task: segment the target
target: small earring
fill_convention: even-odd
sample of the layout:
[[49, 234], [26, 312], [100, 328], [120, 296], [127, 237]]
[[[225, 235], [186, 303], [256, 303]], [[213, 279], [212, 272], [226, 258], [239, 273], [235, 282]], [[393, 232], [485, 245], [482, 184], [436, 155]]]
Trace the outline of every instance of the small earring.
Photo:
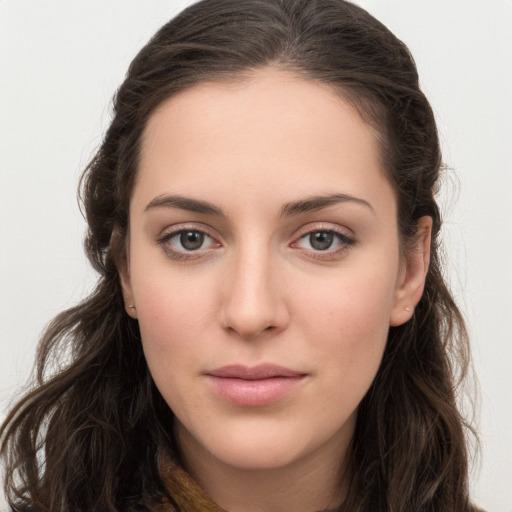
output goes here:
[[409, 312], [411, 311], [411, 307], [409, 306], [405, 306], [405, 310]]
[[135, 309], [135, 305], [129, 305], [128, 307], [132, 309]]

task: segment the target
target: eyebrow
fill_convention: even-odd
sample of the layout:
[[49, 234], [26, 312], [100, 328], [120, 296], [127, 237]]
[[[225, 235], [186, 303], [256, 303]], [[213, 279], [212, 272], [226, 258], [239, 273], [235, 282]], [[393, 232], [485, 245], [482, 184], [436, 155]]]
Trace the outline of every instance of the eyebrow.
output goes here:
[[145, 208], [145, 212], [155, 208], [167, 207], [180, 209], [208, 215], [226, 216], [221, 209], [210, 203], [205, 201], [193, 199], [178, 195], [161, 195], [153, 199]]
[[368, 207], [374, 214], [374, 210], [371, 204], [366, 200], [346, 194], [337, 193], [323, 196], [314, 196], [310, 198], [288, 203], [282, 208], [281, 215], [282, 216], [286, 217], [319, 210], [341, 203], [351, 202]]
[[[287, 217], [323, 209], [340, 203], [351, 202], [365, 206], [373, 212], [375, 211], [369, 202], [363, 199], [345, 194], [336, 193], [323, 196], [314, 196], [310, 198], [296, 201], [285, 204], [281, 211], [281, 217]], [[225, 217], [225, 213], [218, 207], [206, 201], [194, 199], [179, 195], [160, 195], [153, 199], [145, 208], [144, 212], [157, 208], [175, 208], [208, 215], [213, 215]]]

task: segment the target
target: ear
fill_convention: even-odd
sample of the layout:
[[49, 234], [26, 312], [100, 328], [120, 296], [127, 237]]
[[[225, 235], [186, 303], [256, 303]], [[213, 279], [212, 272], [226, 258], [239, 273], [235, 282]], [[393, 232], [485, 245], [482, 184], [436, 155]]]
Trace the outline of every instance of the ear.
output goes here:
[[137, 319], [137, 313], [134, 300], [130, 277], [126, 263], [122, 268], [119, 269], [119, 276], [121, 284], [125, 307], [127, 313], [131, 318]]
[[414, 309], [420, 300], [423, 292], [430, 261], [430, 254], [432, 227], [432, 219], [429, 215], [419, 218], [417, 225], [416, 240], [415, 246], [405, 255], [399, 275], [395, 292], [394, 302], [390, 315], [390, 326], [399, 326], [410, 320], [414, 313]]
[[128, 240], [128, 236], [122, 237], [119, 229], [116, 225], [113, 230], [110, 242], [110, 246], [117, 264], [118, 270], [126, 312], [131, 317], [135, 319], [137, 318], [137, 314], [134, 300], [129, 271], [129, 263]]

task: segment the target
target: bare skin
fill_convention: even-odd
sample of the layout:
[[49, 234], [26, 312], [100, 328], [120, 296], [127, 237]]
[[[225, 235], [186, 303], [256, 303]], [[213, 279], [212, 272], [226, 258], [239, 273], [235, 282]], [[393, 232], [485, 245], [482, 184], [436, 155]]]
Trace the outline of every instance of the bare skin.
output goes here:
[[[375, 132], [351, 106], [328, 88], [272, 68], [258, 71], [244, 81], [200, 84], [169, 99], [152, 115], [144, 134], [141, 160], [131, 202], [128, 266], [121, 273], [127, 312], [139, 321], [146, 359], [158, 389], [176, 416], [176, 434], [187, 470], [220, 506], [232, 512], [310, 512], [338, 505], [344, 497], [345, 459], [354, 430], [358, 405], [371, 384], [380, 364], [390, 325], [399, 325], [409, 320], [422, 293], [428, 264], [431, 218], [422, 218], [418, 225], [419, 244], [409, 255], [401, 255], [394, 193], [382, 170]], [[216, 375], [217, 370], [235, 365], [252, 371], [264, 364], [277, 365], [295, 374], [269, 383], [242, 383]]]

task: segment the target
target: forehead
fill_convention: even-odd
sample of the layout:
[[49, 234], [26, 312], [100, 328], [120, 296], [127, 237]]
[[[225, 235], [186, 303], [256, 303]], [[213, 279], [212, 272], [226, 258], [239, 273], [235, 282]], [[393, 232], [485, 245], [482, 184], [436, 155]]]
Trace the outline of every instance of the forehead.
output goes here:
[[253, 196], [269, 190], [282, 192], [282, 201], [293, 200], [286, 192], [301, 196], [328, 192], [329, 188], [342, 186], [344, 193], [361, 193], [361, 184], [376, 189], [389, 185], [382, 171], [377, 133], [341, 95], [328, 86], [305, 80], [293, 74], [273, 69], [265, 69], [236, 81], [201, 83], [168, 99], [150, 117], [143, 136], [136, 196], [144, 196], [149, 200], [160, 193], [188, 193], [206, 188], [212, 195], [221, 198], [242, 196], [245, 190]]
[[[327, 84], [312, 80], [307, 80], [294, 73], [271, 67], [265, 67], [224, 80], [201, 82], [174, 95], [162, 103], [150, 117], [143, 135], [143, 149], [147, 149], [147, 143], [163, 126], [174, 121], [178, 122], [177, 130], [191, 129], [198, 134], [206, 130], [211, 137], [211, 126], [218, 128], [218, 134], [223, 126], [236, 128], [237, 122], [241, 130], [239, 134], [249, 133], [251, 128], [256, 129], [262, 125], [281, 123], [286, 130], [281, 132], [283, 139], [293, 136], [294, 128], [302, 129], [301, 123], [306, 115], [311, 132], [321, 130], [324, 138], [328, 136], [329, 121], [339, 122], [328, 113], [351, 111], [351, 117], [356, 118], [358, 123], [363, 120], [354, 114], [358, 112], [339, 90]], [[378, 137], [376, 130], [368, 124], [366, 128], [369, 136]], [[341, 132], [333, 132], [333, 136], [339, 136]], [[350, 92], [350, 97], [354, 96], [354, 92]], [[345, 125], [349, 119], [344, 119]]]

